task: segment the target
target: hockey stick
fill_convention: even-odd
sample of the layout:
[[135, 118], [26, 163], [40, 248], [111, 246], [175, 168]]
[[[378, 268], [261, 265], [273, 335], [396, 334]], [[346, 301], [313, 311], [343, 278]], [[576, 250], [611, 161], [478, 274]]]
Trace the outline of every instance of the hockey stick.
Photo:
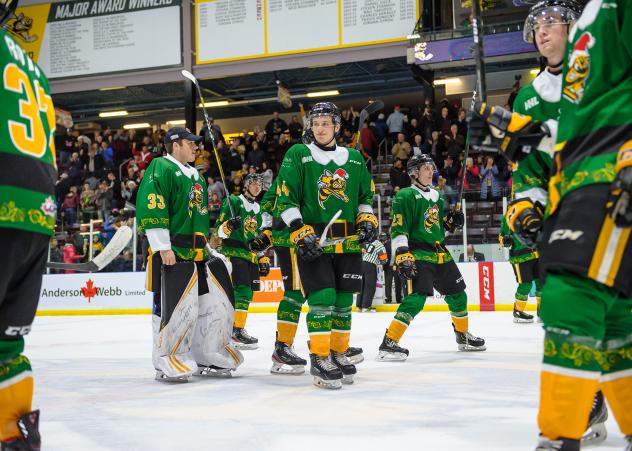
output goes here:
[[364, 123], [370, 115], [382, 109], [385, 106], [381, 100], [377, 100], [370, 103], [362, 110], [360, 114], [358, 128], [359, 126], [358, 133], [358, 141], [356, 144], [356, 149], [360, 151], [363, 125]]
[[230, 195], [228, 191], [223, 168], [221, 162], [212, 131], [212, 129], [206, 109], [200, 86], [195, 76], [187, 70], [182, 70], [181, 72], [184, 77], [193, 82], [197, 89], [200, 100], [205, 121], [213, 150], [219, 170], [231, 216], [231, 220], [235, 218], [235, 215], [232, 204], [230, 202]]
[[83, 272], [97, 272], [101, 270], [114, 260], [127, 245], [132, 238], [133, 232], [129, 226], [121, 226], [117, 231], [108, 244], [93, 260], [83, 263], [73, 263], [47, 262], [46, 265], [48, 268], [73, 270]]
[[353, 241], [358, 241], [360, 236], [354, 235], [332, 239], [327, 240], [327, 234], [333, 225], [335, 223], [342, 213], [342, 210], [338, 210], [334, 215], [327, 225], [323, 231], [319, 240], [319, 247], [325, 247], [341, 243]]

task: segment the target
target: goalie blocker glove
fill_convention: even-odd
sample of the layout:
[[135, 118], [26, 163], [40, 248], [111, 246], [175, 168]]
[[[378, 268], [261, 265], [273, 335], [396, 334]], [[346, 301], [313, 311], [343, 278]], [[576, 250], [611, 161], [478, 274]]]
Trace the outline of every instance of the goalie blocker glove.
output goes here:
[[611, 187], [610, 194], [607, 204], [607, 209], [609, 213], [618, 227], [632, 227], [632, 148], [619, 151], [615, 168], [616, 172], [616, 177]]
[[371, 243], [377, 239], [378, 229], [378, 223], [377, 219], [375, 215], [371, 213], [361, 213], [357, 215], [355, 223], [356, 227], [356, 231], [359, 238], [359, 242], [362, 244]]
[[323, 252], [318, 243], [319, 239], [312, 226], [303, 224], [302, 219], [295, 219], [290, 225], [290, 241], [297, 247], [299, 259], [300, 258], [306, 261], [313, 261], [320, 257]]
[[535, 247], [541, 233], [543, 225], [544, 206], [538, 202], [533, 203], [529, 198], [521, 198], [513, 201], [509, 204], [506, 216], [507, 223], [509, 227], [516, 236], [522, 243], [531, 248]]
[[538, 121], [534, 121], [531, 116], [511, 112], [497, 106], [491, 106], [483, 102], [476, 102], [473, 109], [469, 124], [470, 142], [473, 148], [479, 150], [488, 150], [490, 146], [498, 150], [504, 157], [513, 162], [521, 160], [538, 147], [543, 138], [552, 136], [546, 125]]
[[409, 247], [399, 247], [396, 252], [395, 263], [397, 267], [397, 271], [400, 277], [406, 280], [411, 280], [415, 278], [417, 274], [417, 270], [413, 254], [409, 252]]

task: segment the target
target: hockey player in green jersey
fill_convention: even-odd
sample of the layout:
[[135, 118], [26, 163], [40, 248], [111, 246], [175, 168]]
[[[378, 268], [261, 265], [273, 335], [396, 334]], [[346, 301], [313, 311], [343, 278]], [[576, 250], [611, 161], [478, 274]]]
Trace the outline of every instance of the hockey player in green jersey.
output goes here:
[[519, 323], [533, 323], [533, 316], [524, 311], [533, 285], [535, 283], [538, 316], [539, 316], [541, 289], [541, 284], [538, 267], [539, 254], [537, 250], [524, 245], [511, 231], [507, 225], [506, 219], [502, 216], [499, 240], [502, 247], [509, 248], [509, 261], [512, 266], [518, 285], [516, 290], [513, 314], [514, 322]]
[[432, 178], [436, 168], [432, 159], [427, 154], [413, 156], [407, 163], [407, 170], [413, 186], [398, 191], [392, 203], [392, 222], [391, 227], [392, 247], [399, 277], [408, 284], [407, 296], [403, 300], [383, 339], [379, 349], [378, 360], [389, 361], [403, 361], [408, 357], [409, 351], [397, 344], [415, 316], [423, 309], [427, 296], [433, 296], [433, 287], [444, 296], [449, 307], [458, 348], [463, 351], [482, 351], [486, 349], [484, 340], [469, 333], [466, 287], [459, 269], [444, 245], [445, 231], [452, 232], [463, 225], [464, 218], [462, 211], [452, 210], [444, 216], [443, 206], [444, 202], [442, 194], [432, 187]]
[[30, 331], [39, 300], [41, 284], [47, 258], [50, 237], [53, 233], [56, 219], [55, 184], [57, 177], [54, 142], [55, 114], [47, 77], [2, 26], [6, 19], [12, 18], [18, 1], [0, 0], [0, 245], [4, 257], [0, 274], [0, 449], [10, 451], [40, 450], [39, 410], [32, 411], [34, 377], [29, 360], [24, 354], [24, 338]]
[[[235, 305], [235, 319], [233, 331], [233, 342], [238, 349], [258, 349], [258, 339], [249, 335], [245, 329], [249, 305], [253, 297], [253, 291], [259, 291], [260, 283], [259, 278], [267, 276], [270, 270], [270, 259], [262, 253], [253, 253], [248, 246], [248, 242], [257, 237], [261, 226], [261, 217], [260, 206], [256, 200], [262, 189], [262, 178], [260, 174], [253, 173], [246, 176], [244, 180], [244, 193], [238, 196], [233, 195], [225, 199], [220, 211], [217, 234], [222, 240], [222, 254], [229, 258], [233, 267], [232, 278], [234, 287]], [[236, 217], [231, 217], [229, 202]]]
[[[541, 374], [539, 424], [542, 436], [538, 450], [576, 450], [588, 420], [596, 389], [601, 388], [620, 427], [632, 450], [632, 277], [632, 242], [629, 238], [632, 228], [632, 68], [632, 2], [628, 0], [603, 1], [593, 0], [586, 5], [580, 18], [570, 30], [566, 53], [554, 162], [543, 229], [528, 211], [529, 205], [515, 206], [508, 219], [513, 219], [515, 230], [525, 229], [535, 237], [541, 232], [541, 265], [546, 274], [542, 297], [541, 313], [545, 328], [544, 361]], [[553, 133], [528, 117], [477, 104], [475, 111], [479, 119], [471, 121], [476, 131], [474, 144], [479, 145], [490, 134], [503, 153], [513, 160], [518, 160], [525, 149], [537, 139]]]
[[202, 138], [193, 134], [187, 128], [175, 127], [167, 131], [164, 141], [168, 154], [164, 157], [154, 159], [147, 169], [137, 194], [137, 218], [140, 230], [145, 232], [150, 245], [147, 269], [147, 288], [154, 293], [153, 332], [154, 341], [153, 358], [157, 379], [163, 381], [185, 381], [193, 374], [203, 376], [227, 376], [244, 360], [239, 352], [231, 348], [230, 341], [234, 311], [231, 296], [226, 294], [232, 290], [227, 268], [218, 254], [208, 255], [206, 248], [209, 227], [206, 184], [195, 168], [187, 164], [195, 159], [197, 144]]
[[[341, 118], [338, 108], [330, 102], [316, 103], [310, 112], [308, 136], [314, 141], [309, 144], [297, 144], [288, 150], [279, 173], [281, 187], [277, 202], [281, 217], [290, 230], [290, 242], [296, 246], [301, 284], [309, 305], [307, 324], [310, 337], [310, 372], [314, 377], [314, 385], [326, 388], [341, 388], [342, 382], [352, 383], [356, 369], [346, 356], [349, 346], [353, 297], [361, 288], [361, 244], [374, 240], [377, 233], [377, 221], [372, 208], [374, 192], [372, 180], [361, 155], [357, 150], [337, 146], [335, 139], [340, 129]], [[322, 248], [319, 244], [319, 236], [339, 210], [342, 214], [329, 230], [329, 237], [345, 238], [342, 242]]]

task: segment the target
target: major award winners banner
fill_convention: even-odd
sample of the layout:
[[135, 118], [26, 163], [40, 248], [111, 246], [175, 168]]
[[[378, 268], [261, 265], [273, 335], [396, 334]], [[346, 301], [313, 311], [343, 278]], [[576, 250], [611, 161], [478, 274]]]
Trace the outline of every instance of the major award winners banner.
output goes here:
[[274, 56], [400, 41], [404, 41], [413, 30], [419, 14], [419, 0], [196, 0], [195, 6], [196, 48], [196, 64], [203, 64]]
[[73, 77], [174, 65], [181, 65], [181, 0], [90, 0], [86, 1], [69, 1], [28, 6], [18, 8], [15, 17], [8, 21], [7, 29], [19, 43], [41, 67], [49, 78]]

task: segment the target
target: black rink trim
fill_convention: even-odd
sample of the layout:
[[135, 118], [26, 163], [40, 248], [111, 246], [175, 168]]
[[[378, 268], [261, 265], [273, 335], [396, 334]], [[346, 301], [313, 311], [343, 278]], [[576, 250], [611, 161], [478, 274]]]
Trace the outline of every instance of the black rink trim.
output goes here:
[[1, 185], [10, 186], [46, 194], [54, 195], [55, 191], [55, 183], [57, 179], [57, 171], [53, 166], [30, 157], [14, 154], [4, 153], [3, 151], [0, 166], [0, 175]]

